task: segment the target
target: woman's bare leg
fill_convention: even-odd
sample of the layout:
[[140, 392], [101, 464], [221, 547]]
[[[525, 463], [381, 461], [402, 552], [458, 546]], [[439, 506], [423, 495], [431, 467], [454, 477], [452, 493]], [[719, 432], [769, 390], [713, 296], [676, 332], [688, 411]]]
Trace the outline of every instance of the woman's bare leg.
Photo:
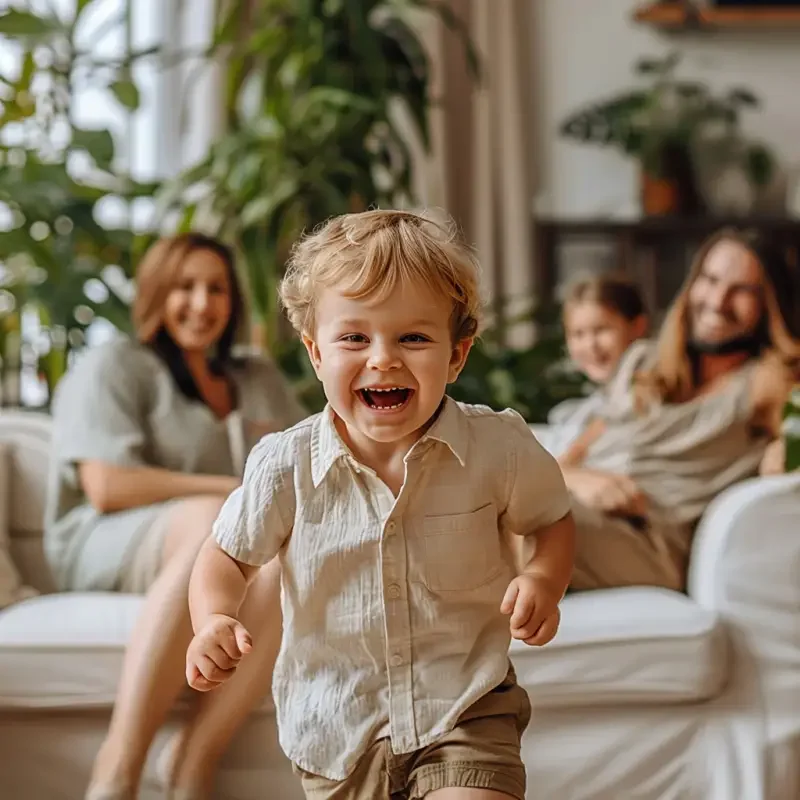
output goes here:
[[100, 796], [109, 790], [116, 790], [120, 797], [135, 797], [148, 751], [154, 737], [185, 684], [185, 654], [192, 635], [188, 605], [188, 584], [195, 558], [201, 544], [207, 537], [225, 498], [215, 496], [187, 498], [171, 508], [162, 557], [161, 571], [149, 591], [126, 651], [123, 667], [108, 733], [95, 761], [89, 796]]
[[274, 664], [279, 648], [282, 628], [280, 610], [280, 565], [276, 558], [264, 567], [250, 585], [240, 613], [241, 620], [253, 637], [253, 649], [242, 661], [235, 674], [222, 686], [202, 696], [198, 713], [170, 746], [173, 758], [171, 784], [182, 791], [182, 795], [198, 799], [209, 795], [217, 765], [233, 736], [253, 709], [270, 692]]

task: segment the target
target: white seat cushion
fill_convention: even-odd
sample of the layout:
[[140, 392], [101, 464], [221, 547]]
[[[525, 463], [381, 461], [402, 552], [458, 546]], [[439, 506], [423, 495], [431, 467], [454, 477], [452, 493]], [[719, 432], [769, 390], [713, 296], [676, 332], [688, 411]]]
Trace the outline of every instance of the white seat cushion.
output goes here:
[[511, 654], [519, 682], [525, 687], [536, 707], [569, 707], [650, 703], [669, 704], [706, 700], [718, 695], [725, 685], [728, 674], [728, 644], [723, 624], [716, 614], [699, 606], [685, 595], [663, 589], [631, 587], [567, 595], [562, 605], [562, 623], [557, 637], [545, 648], [533, 648], [516, 641], [512, 643]]
[[[663, 590], [636, 588], [571, 595], [564, 600], [562, 629], [555, 641], [545, 648], [531, 648], [515, 642], [511, 651], [519, 679], [538, 707], [654, 702], [673, 703], [700, 700], [715, 696], [724, 684], [726, 675], [725, 637], [716, 617], [684, 596]], [[114, 700], [125, 644], [141, 607], [142, 597], [101, 593], [46, 595], [17, 604], [0, 613], [0, 708], [36, 709], [110, 707]]]
[[88, 708], [113, 704], [125, 644], [141, 606], [142, 598], [131, 595], [96, 593], [47, 594], [13, 606], [0, 613], [0, 708]]
[[[42, 596], [14, 605], [0, 613], [0, 709], [83, 709], [112, 707], [115, 696], [125, 647], [143, 602], [143, 597], [112, 593], [62, 593]], [[191, 693], [188, 686], [183, 700], [188, 700]]]

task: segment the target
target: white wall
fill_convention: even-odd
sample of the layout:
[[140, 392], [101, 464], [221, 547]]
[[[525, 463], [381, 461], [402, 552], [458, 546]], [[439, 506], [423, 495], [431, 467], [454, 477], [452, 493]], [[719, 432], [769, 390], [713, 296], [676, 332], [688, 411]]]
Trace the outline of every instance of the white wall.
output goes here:
[[559, 137], [557, 131], [561, 119], [584, 103], [614, 93], [635, 81], [631, 69], [638, 56], [661, 55], [674, 47], [684, 54], [682, 74], [708, 82], [716, 90], [739, 84], [752, 89], [762, 99], [762, 107], [746, 116], [745, 130], [772, 145], [783, 164], [796, 169], [800, 162], [800, 106], [794, 97], [800, 84], [800, 30], [725, 31], [669, 37], [631, 21], [632, 11], [642, 0], [530, 0], [534, 5], [534, 31], [536, 96], [532, 99], [537, 121], [539, 192], [535, 199], [537, 211], [548, 216], [591, 216], [639, 213], [635, 164], [610, 150], [574, 144]]

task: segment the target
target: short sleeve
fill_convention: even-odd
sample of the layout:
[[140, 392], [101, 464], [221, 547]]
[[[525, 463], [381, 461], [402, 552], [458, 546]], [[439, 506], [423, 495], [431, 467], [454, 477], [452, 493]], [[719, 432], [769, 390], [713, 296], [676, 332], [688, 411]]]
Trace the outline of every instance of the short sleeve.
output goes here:
[[247, 458], [242, 485], [227, 498], [213, 526], [213, 537], [223, 550], [238, 561], [257, 566], [265, 564], [274, 557], [292, 530], [295, 510], [293, 455], [294, 451], [293, 441], [287, 434], [278, 433], [265, 436], [253, 449]]
[[509, 427], [507, 450], [507, 502], [500, 520], [501, 529], [519, 535], [534, 534], [537, 530], [557, 522], [570, 512], [570, 499], [561, 470], [556, 460], [538, 441], [520, 415], [512, 411], [502, 413]]
[[52, 408], [54, 456], [63, 463], [72, 464], [88, 460], [100, 460], [124, 466], [135, 466], [144, 464], [143, 452], [146, 444], [145, 423], [148, 372], [141, 361], [146, 356], [137, 352], [133, 344], [112, 343], [86, 352], [67, 373], [58, 385]]

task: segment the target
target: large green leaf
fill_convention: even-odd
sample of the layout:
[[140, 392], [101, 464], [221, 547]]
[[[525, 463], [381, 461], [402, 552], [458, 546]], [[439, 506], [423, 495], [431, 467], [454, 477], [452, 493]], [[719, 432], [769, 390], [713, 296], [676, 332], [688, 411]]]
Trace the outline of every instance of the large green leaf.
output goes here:
[[91, 5], [97, 0], [77, 0], [76, 9], [76, 18]]
[[0, 34], [12, 37], [46, 38], [59, 31], [63, 31], [64, 27], [57, 18], [40, 16], [29, 12], [11, 9], [0, 15]]
[[108, 130], [90, 130], [74, 128], [73, 133], [72, 146], [87, 151], [100, 169], [110, 169], [114, 158], [115, 148], [113, 137]]
[[244, 228], [265, 221], [275, 210], [278, 206], [289, 200], [298, 192], [299, 186], [295, 178], [288, 175], [273, 187], [265, 188], [265, 193], [255, 198], [242, 209], [240, 223]]
[[109, 88], [120, 103], [129, 110], [133, 111], [139, 108], [140, 102], [140, 94], [137, 86], [133, 81], [121, 79], [110, 84]]

